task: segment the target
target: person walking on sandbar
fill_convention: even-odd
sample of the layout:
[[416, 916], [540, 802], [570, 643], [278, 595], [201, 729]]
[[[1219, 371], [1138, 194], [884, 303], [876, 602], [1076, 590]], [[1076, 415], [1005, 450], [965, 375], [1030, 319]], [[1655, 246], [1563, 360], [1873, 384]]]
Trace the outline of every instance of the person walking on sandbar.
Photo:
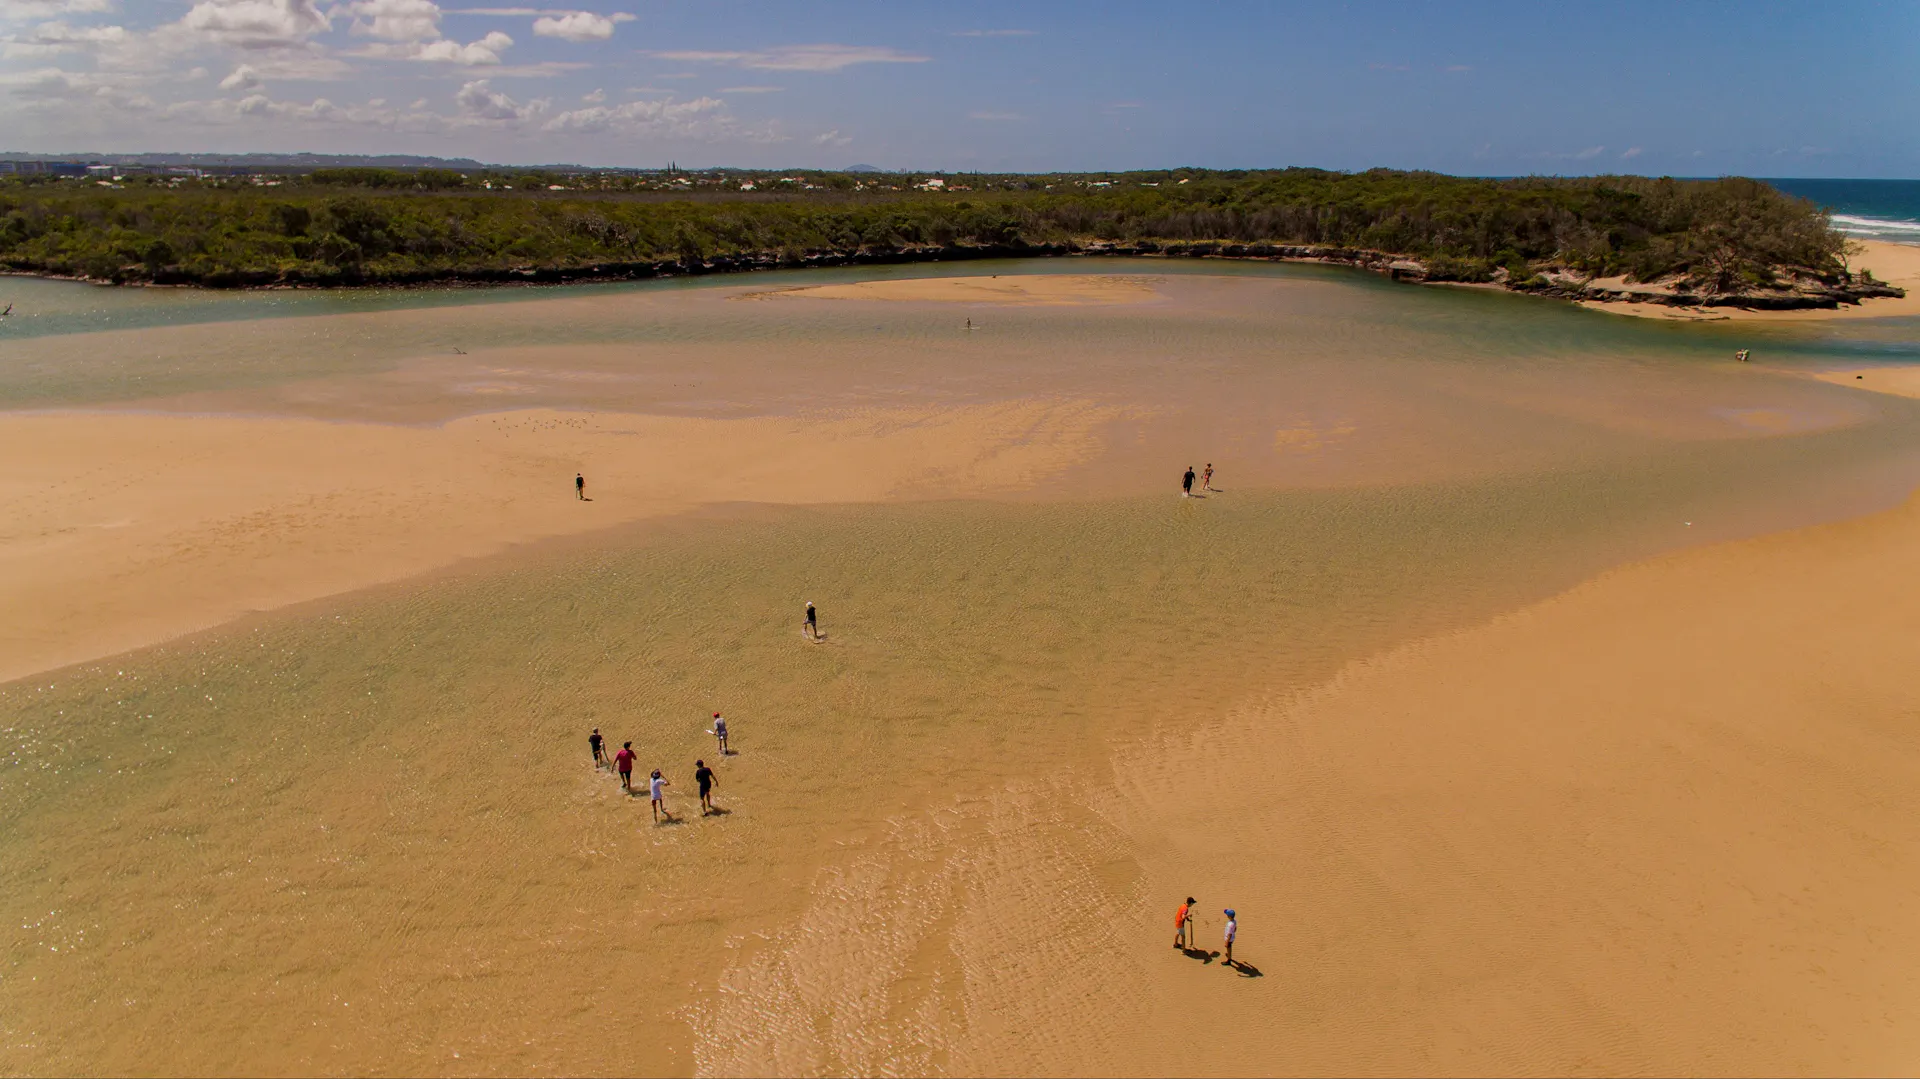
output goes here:
[[1197, 900], [1193, 897], [1187, 897], [1186, 901], [1177, 909], [1175, 923], [1176, 933], [1173, 947], [1184, 950], [1189, 946], [1190, 934], [1189, 929], [1192, 919], [1192, 909]]
[[1226, 920], [1223, 930], [1224, 948], [1224, 965], [1234, 969], [1236, 965], [1233, 956], [1233, 949], [1237, 934], [1237, 918], [1236, 913], [1232, 908], [1224, 909]]
[[1214, 472], [1213, 466], [1209, 462], [1205, 467], [1202, 479], [1202, 489], [1210, 493], [1214, 490], [1211, 486], [1211, 478]]
[[669, 821], [673, 820], [672, 814], [664, 807], [664, 787], [671, 784], [666, 780], [659, 769], [654, 769], [651, 774], [649, 785], [650, 801], [655, 823], [659, 823], [663, 818]]
[[584, 489], [585, 483], [583, 474], [577, 474], [575, 482], [577, 500], [585, 501]]
[[1182, 491], [1183, 497], [1191, 497], [1192, 488], [1196, 477], [1193, 469], [1189, 465], [1184, 472], [1182, 483]]
[[606, 763], [603, 745], [603, 738], [598, 728], [594, 728], [588, 740], [590, 745], [594, 766], [598, 769]]
[[803, 629], [803, 636], [810, 640], [819, 641], [819, 636], [817, 621], [817, 613], [813, 602], [807, 601], [806, 606]]
[[714, 808], [711, 799], [711, 791], [717, 784], [717, 778], [713, 771], [705, 765], [704, 760], [696, 760], [695, 778], [698, 785], [702, 817], [707, 816]]
[[615, 765], [620, 777], [622, 788], [632, 794], [631, 774], [636, 755], [631, 749], [631, 741], [623, 743], [623, 749], [615, 754]]
[[719, 748], [723, 757], [730, 754], [727, 722], [720, 713], [713, 713], [713, 727], [711, 733], [716, 736]]

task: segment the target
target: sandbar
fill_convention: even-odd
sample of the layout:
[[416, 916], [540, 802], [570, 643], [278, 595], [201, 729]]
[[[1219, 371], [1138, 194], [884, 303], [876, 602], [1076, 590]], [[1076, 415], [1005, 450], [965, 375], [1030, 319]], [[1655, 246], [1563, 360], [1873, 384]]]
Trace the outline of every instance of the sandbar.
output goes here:
[[1910, 398], [1920, 398], [1920, 365], [1905, 365], [1839, 369], [1812, 373], [1813, 378], [1839, 385]]
[[985, 304], [1008, 306], [1091, 306], [1146, 303], [1157, 298], [1156, 278], [1134, 275], [1048, 274], [991, 276], [946, 277], [874, 281], [806, 287], [748, 294], [745, 298], [782, 298]]
[[[965, 407], [856, 410], [822, 416], [716, 419], [537, 409], [484, 414], [426, 427], [284, 418], [96, 412], [0, 413], [0, 591], [9, 618], [0, 633], [0, 681], [148, 645], [261, 611], [409, 577], [518, 544], [726, 502], [798, 504], [989, 494], [1025, 486], [1086, 459], [1097, 447], [1096, 429], [1115, 410], [1061, 399]], [[586, 474], [590, 504], [574, 499], [575, 472]]]
[[1920, 679], [1919, 499], [1877, 516], [1677, 553], [1626, 567], [1491, 623], [1355, 663], [1331, 683], [1294, 699], [1249, 703], [1187, 730], [1184, 720], [1114, 762], [1121, 787], [1137, 797], [1130, 828], [1141, 850], [1162, 852], [1147, 868], [1157, 903], [1134, 912], [1143, 925], [1167, 918], [1175, 898], [1201, 886], [1214, 948], [1222, 905], [1241, 907], [1241, 952], [1267, 975], [1252, 985], [1168, 952], [1150, 967], [1157, 992], [1139, 1016], [1207, 1017], [1163, 1064], [1196, 1073], [1536, 1073], [1857, 1074], [1908, 1071], [1915, 1026], [1899, 1009], [1920, 987], [1904, 957], [1920, 947], [1920, 858]]

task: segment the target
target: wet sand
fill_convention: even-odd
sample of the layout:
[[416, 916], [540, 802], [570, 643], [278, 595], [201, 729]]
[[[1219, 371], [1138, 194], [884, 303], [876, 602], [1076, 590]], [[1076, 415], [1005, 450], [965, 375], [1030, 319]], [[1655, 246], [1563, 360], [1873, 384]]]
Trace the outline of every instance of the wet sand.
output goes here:
[[[1206, 883], [1207, 908], [1241, 904], [1243, 954], [1267, 975], [1253, 986], [1169, 957], [1162, 1008], [1185, 1007], [1222, 1036], [1194, 1038], [1183, 1059], [1198, 1070], [1866, 1074], [1910, 1070], [1920, 978], [1900, 959], [1920, 943], [1918, 858], [1920, 629], [1920, 503], [1881, 516], [1685, 553], [1626, 568], [1480, 628], [1419, 643], [1358, 664], [1300, 699], [1246, 706], [1210, 725], [1144, 744], [1118, 762], [1123, 788], [1137, 792], [1141, 843], [1167, 852], [1151, 873], [1161, 897]], [[1274, 897], [1256, 922], [1242, 896]]]
[[[1712, 541], [1872, 507], [1911, 487], [1913, 404], [1627, 340], [1616, 357], [1509, 297], [1168, 282], [1156, 304], [1044, 308], [999, 341], [963, 352], [942, 322], [908, 323], [872, 354], [855, 351], [891, 300], [780, 306], [856, 313], [812, 351], [741, 324], [750, 345], [521, 346], [165, 398], [165, 409], [1, 415], [14, 534], [5, 579], [48, 640], [97, 641], [111, 623], [160, 637], [249, 608], [294, 604], [156, 647], [0, 685], [0, 916], [19, 926], [0, 966], [0, 1053], [19, 1072], [750, 1074], [1412, 1072], [1880, 1072], [1908, 1070], [1915, 806], [1920, 507], [1730, 543]], [[593, 726], [667, 771], [682, 823], [659, 826], [586, 758]], [[1199, 896], [1202, 944], [1217, 949], [1221, 907], [1240, 910], [1242, 970], [1169, 948], [1174, 903]], [[688, 786], [713, 710], [729, 715], [739, 754], [720, 761], [722, 816], [700, 819]], [[1183, 501], [1155, 465], [1224, 445], [1221, 496]], [[328, 322], [361, 338], [445, 333], [448, 315]], [[1488, 334], [1460, 351], [1405, 348], [1399, 306], [1441, 342]], [[562, 326], [607, 305], [561, 299], [522, 308]], [[771, 310], [720, 291], [678, 309]], [[825, 644], [798, 637], [805, 600], [821, 603]], [[1094, 336], [1132, 310], [1130, 354]], [[513, 411], [475, 414], [474, 396], [513, 399]], [[620, 408], [580, 408], [580, 385]], [[584, 467], [593, 504], [566, 489]]]
[[1835, 370], [1815, 372], [1812, 376], [1826, 382], [1881, 393], [1920, 399], [1920, 366], [1893, 366], [1881, 365], [1869, 368], [1848, 367]]
[[[1096, 429], [1113, 411], [1071, 401], [1027, 401], [947, 409], [865, 410], [841, 417], [716, 419], [542, 410], [485, 414], [425, 427], [280, 418], [92, 413], [0, 413], [0, 453], [11, 465], [0, 485], [0, 595], [12, 613], [0, 633], [0, 681], [161, 642], [240, 616], [401, 579], [526, 542], [731, 502], [786, 504], [874, 501], [902, 497], [971, 497], [1028, 487], [1093, 455]], [[576, 472], [588, 478], [587, 502], [572, 497]]]

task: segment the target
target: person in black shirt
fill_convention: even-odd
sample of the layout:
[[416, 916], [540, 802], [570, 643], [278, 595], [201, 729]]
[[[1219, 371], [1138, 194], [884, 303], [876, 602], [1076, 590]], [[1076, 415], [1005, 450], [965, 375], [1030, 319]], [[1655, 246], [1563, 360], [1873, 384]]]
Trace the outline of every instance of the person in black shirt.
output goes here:
[[588, 739], [590, 746], [594, 763], [597, 768], [603, 765], [605, 761], [602, 736], [596, 727]]
[[818, 641], [819, 637], [817, 622], [817, 613], [813, 603], [809, 601], [806, 605], [805, 618], [803, 629], [803, 635], [810, 639]]
[[1184, 474], [1182, 483], [1183, 497], [1190, 497], [1195, 477], [1195, 473], [1189, 465]]
[[704, 764], [704, 760], [696, 760], [695, 778], [698, 786], [702, 812], [705, 817], [714, 808], [711, 799], [711, 789], [717, 785], [717, 778], [712, 770]]
[[576, 474], [576, 496], [578, 500], [585, 500], [584, 491], [584, 478], [583, 474]]

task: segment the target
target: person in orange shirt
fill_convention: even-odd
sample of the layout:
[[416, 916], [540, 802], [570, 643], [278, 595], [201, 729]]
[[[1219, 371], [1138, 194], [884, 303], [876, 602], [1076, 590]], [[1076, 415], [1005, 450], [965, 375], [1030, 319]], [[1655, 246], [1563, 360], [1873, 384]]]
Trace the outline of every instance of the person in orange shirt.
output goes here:
[[1174, 947], [1184, 950], [1188, 946], [1192, 907], [1196, 899], [1189, 896], [1184, 903], [1178, 908], [1176, 915], [1176, 934], [1174, 942]]

